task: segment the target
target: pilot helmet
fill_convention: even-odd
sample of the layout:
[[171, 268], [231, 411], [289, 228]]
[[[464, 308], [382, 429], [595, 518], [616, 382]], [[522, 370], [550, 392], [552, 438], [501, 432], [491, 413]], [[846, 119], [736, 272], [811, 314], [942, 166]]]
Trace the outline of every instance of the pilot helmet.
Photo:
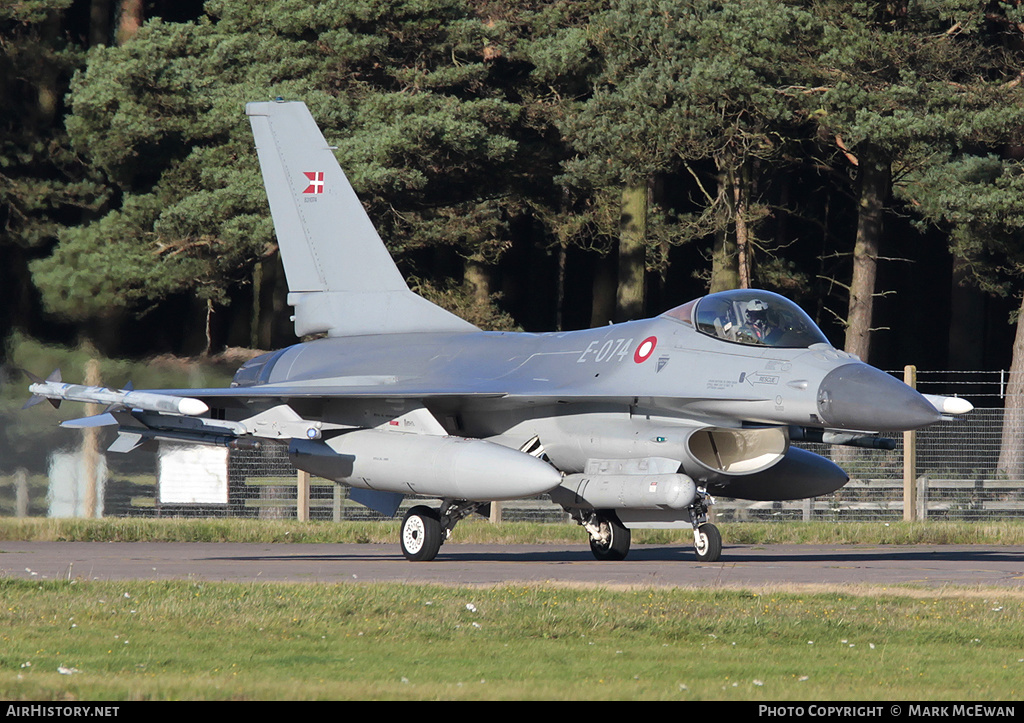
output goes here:
[[753, 315], [753, 318], [763, 318], [768, 310], [768, 305], [763, 300], [755, 298], [749, 301], [746, 306], [746, 312], [748, 316]]

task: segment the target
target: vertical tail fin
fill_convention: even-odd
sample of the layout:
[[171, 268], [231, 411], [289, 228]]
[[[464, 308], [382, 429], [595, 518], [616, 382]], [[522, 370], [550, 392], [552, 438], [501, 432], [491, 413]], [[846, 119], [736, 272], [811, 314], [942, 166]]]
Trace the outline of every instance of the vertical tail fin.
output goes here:
[[294, 322], [297, 335], [325, 332], [332, 336], [423, 331], [474, 331], [476, 327], [413, 293], [399, 272], [304, 102], [250, 102], [246, 107], [256, 143], [258, 155], [289, 288], [288, 303], [295, 308]]

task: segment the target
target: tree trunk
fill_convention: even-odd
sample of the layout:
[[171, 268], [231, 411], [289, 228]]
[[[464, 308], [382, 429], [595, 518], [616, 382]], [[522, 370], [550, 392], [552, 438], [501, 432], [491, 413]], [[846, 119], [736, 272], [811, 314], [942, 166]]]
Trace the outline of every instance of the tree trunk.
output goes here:
[[616, 301], [616, 321], [626, 321], [643, 317], [644, 307], [644, 281], [646, 266], [646, 248], [648, 201], [647, 183], [628, 184], [622, 192], [621, 203], [618, 266], [618, 281]]
[[[38, 125], [47, 128], [54, 126], [63, 94], [58, 64], [50, 60], [43, 63], [38, 76], [36, 112]], [[56, 47], [61, 30], [61, 12], [55, 10], [50, 12], [45, 22], [40, 24], [39, 28], [40, 40], [44, 47]]]
[[605, 325], [615, 317], [616, 283], [616, 269], [613, 265], [613, 254], [596, 259], [592, 286], [591, 327], [597, 327]]
[[111, 27], [112, 0], [91, 0], [90, 4], [89, 39], [89, 46], [93, 47], [101, 45], [108, 45], [110, 41]]
[[1020, 480], [1024, 474], [1024, 299], [1022, 299], [1022, 306], [1018, 317], [1009, 376], [1004, 403], [1004, 412], [1002, 436], [997, 471], [1012, 480]]
[[749, 231], [747, 223], [747, 192], [748, 176], [745, 163], [740, 173], [731, 173], [733, 196], [733, 216], [736, 233], [737, 267], [739, 279], [739, 288], [746, 289], [751, 288], [751, 255]]
[[741, 281], [738, 250], [734, 232], [735, 200], [732, 174], [720, 168], [718, 179], [719, 200], [724, 200], [728, 221], [720, 224], [716, 232], [712, 254], [712, 272], [709, 292], [712, 293], [739, 288]]
[[986, 318], [984, 294], [971, 282], [968, 264], [962, 257], [955, 256], [953, 262], [948, 344], [947, 345], [947, 368], [954, 370], [978, 370], [984, 368], [985, 334], [985, 324], [978, 321]]
[[879, 247], [883, 223], [884, 208], [891, 185], [891, 163], [877, 148], [868, 147], [859, 155], [859, 174], [860, 186], [857, 233], [855, 242], [846, 331], [845, 350], [868, 362]]
[[260, 328], [262, 284], [263, 278], [263, 261], [258, 261], [254, 266], [252, 279], [252, 307], [250, 323], [250, 335], [249, 344], [250, 348], [255, 349], [260, 348], [260, 343], [259, 334]]
[[480, 261], [472, 259], [466, 259], [464, 266], [464, 279], [472, 291], [473, 303], [481, 316], [487, 315], [490, 308], [492, 292], [491, 271], [489, 267]]
[[134, 38], [145, 19], [145, 14], [143, 0], [120, 0], [119, 7], [118, 27], [116, 37], [117, 45], [122, 45]]
[[555, 331], [562, 331], [564, 323], [565, 285], [565, 280], [567, 256], [566, 246], [560, 243], [558, 251], [558, 269], [556, 299], [556, 316]]
[[211, 299], [207, 299], [206, 303], [204, 329], [205, 339], [205, 347], [202, 356], [206, 357], [210, 356], [213, 344], [212, 331], [213, 303]]

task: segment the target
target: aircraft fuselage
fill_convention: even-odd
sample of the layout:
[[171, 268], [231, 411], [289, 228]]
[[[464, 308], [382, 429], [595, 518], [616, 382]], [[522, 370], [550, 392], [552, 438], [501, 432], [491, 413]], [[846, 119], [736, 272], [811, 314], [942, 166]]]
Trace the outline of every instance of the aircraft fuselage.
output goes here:
[[[236, 385], [254, 388], [287, 386], [301, 415], [358, 426], [374, 413], [383, 419], [395, 417], [405, 405], [426, 407], [449, 434], [484, 439], [518, 450], [535, 439], [548, 460], [565, 474], [650, 464], [650, 460], [673, 460], [694, 479], [726, 495], [756, 499], [790, 499], [827, 493], [845, 484], [846, 475], [829, 461], [789, 447], [789, 427], [809, 427], [872, 432], [922, 427], [940, 418], [936, 410], [905, 384], [822, 342], [807, 348], [780, 348], [744, 345], [710, 337], [684, 322], [665, 316], [594, 329], [555, 333], [474, 332], [402, 334], [319, 339], [255, 359], [236, 375]], [[306, 382], [321, 390], [324, 386], [350, 389], [354, 395], [318, 408], [303, 408], [298, 392]], [[372, 387], [372, 399], [358, 399], [362, 387]]]

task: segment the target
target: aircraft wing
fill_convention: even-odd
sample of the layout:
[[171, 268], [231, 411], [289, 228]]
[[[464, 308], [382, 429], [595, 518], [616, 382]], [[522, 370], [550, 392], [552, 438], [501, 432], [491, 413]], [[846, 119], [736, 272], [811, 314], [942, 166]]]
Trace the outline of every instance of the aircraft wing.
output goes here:
[[[411, 400], [445, 398], [462, 399], [501, 399], [513, 404], [571, 401], [603, 401], [636, 404], [638, 399], [651, 400], [660, 398], [648, 392], [624, 394], [581, 383], [506, 378], [449, 380], [436, 378], [401, 378], [389, 375], [328, 377], [244, 386], [170, 389], [115, 389], [62, 383], [57, 372], [45, 381], [36, 378], [30, 389], [33, 395], [26, 407], [48, 398], [55, 406], [64, 401], [90, 403], [119, 408], [197, 417], [204, 415], [212, 407], [245, 407], [261, 401], [278, 401], [329, 399], [400, 399]], [[729, 396], [732, 402], [758, 402], [767, 399], [764, 395]], [[671, 408], [706, 399], [672, 397]]]
[[509, 393], [495, 389], [469, 390], [462, 388], [445, 387], [440, 385], [388, 384], [367, 385], [363, 384], [350, 385], [325, 383], [301, 383], [297, 382], [246, 387], [150, 390], [154, 392], [174, 396], [186, 396], [211, 402], [223, 402], [268, 399], [321, 399], [344, 398], [358, 399], [379, 398], [394, 398], [411, 399], [441, 397], [506, 397]]
[[[577, 401], [618, 403], [627, 405], [636, 404], [641, 401], [672, 410], [709, 399], [676, 397], [666, 398], [629, 394], [610, 394], [606, 391], [572, 385], [543, 388], [503, 384], [500, 380], [476, 385], [454, 384], [425, 384], [417, 381], [374, 384], [333, 384], [329, 382], [292, 382], [248, 387], [146, 390], [147, 393], [167, 395], [174, 398], [191, 398], [204, 401], [210, 406], [243, 406], [247, 403], [262, 400], [279, 400], [286, 403], [290, 400], [341, 399], [389, 399], [424, 400], [444, 398], [457, 399], [481, 399], [502, 400], [508, 406]], [[731, 402], [765, 402], [767, 397], [754, 395], [743, 397], [729, 397]]]

